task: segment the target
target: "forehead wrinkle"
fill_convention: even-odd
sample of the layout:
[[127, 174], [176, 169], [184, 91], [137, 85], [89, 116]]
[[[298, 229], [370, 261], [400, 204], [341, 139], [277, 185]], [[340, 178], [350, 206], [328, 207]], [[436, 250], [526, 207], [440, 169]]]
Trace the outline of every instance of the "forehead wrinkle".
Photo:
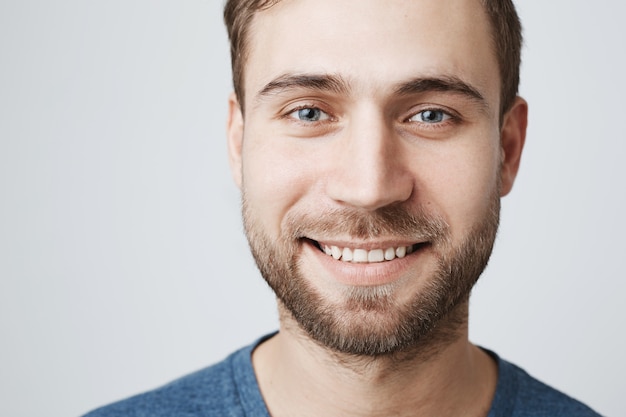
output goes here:
[[349, 83], [341, 76], [332, 74], [302, 73], [286, 73], [275, 78], [266, 84], [255, 96], [255, 102], [257, 103], [261, 101], [265, 98], [280, 94], [292, 90], [300, 89], [315, 92], [328, 92], [340, 95], [347, 95], [350, 91]]
[[488, 114], [491, 110], [488, 102], [478, 89], [470, 84], [455, 76], [436, 76], [434, 77], [419, 77], [397, 84], [395, 90], [395, 95], [404, 96], [434, 92], [440, 92], [457, 94], [464, 96], [477, 104], [481, 111]]

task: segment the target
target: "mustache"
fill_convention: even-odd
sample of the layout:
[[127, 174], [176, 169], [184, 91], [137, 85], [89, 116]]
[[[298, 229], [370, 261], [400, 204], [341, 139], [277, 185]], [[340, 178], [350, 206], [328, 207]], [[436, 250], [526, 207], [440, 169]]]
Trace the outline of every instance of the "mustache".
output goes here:
[[300, 213], [290, 213], [285, 220], [285, 230], [292, 239], [296, 239], [319, 236], [347, 235], [356, 239], [372, 239], [382, 236], [389, 236], [400, 237], [416, 241], [434, 241], [444, 239], [447, 235], [449, 227], [446, 221], [440, 216], [427, 213], [422, 207], [414, 208], [410, 211], [402, 205], [390, 205], [371, 211], [367, 211], [351, 208], [332, 209], [316, 214], [310, 212]]

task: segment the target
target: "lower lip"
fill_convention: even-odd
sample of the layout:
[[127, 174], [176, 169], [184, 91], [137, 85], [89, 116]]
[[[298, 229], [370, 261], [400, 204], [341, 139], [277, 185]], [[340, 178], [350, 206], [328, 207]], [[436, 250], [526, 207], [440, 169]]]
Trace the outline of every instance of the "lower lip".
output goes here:
[[356, 263], [337, 260], [323, 252], [311, 242], [305, 242], [303, 245], [306, 252], [310, 252], [319, 263], [323, 269], [327, 271], [330, 278], [342, 284], [350, 286], [378, 286], [397, 282], [407, 275], [408, 269], [422, 258], [428, 246], [420, 246], [413, 252], [407, 255], [403, 258], [396, 258], [390, 261], [386, 261], [375, 263]]

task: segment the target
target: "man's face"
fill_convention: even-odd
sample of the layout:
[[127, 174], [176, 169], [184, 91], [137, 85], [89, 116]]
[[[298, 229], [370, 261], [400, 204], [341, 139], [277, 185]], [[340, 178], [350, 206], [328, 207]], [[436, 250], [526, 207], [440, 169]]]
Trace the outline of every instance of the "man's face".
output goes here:
[[486, 16], [478, 0], [399, 1], [365, 0], [285, 0], [255, 16], [248, 40], [250, 53], [245, 65], [245, 121], [232, 102], [229, 126], [230, 150], [234, 176], [243, 191], [245, 229], [258, 266], [284, 307], [311, 337], [332, 349], [355, 354], [379, 355], [417, 346], [444, 317], [464, 302], [489, 258], [497, 227], [500, 195], [509, 191], [514, 175], [502, 175], [503, 151], [500, 141], [499, 110], [500, 79]]

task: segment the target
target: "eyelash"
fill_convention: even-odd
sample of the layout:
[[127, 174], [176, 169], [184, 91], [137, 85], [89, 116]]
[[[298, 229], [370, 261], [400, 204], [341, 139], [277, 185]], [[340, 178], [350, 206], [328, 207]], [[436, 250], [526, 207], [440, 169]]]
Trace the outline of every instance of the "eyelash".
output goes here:
[[[426, 107], [413, 112], [401, 122], [411, 128], [434, 131], [449, 128], [460, 123], [462, 119], [457, 113], [445, 108], [437, 107]], [[315, 104], [303, 104], [292, 108], [289, 108], [281, 114], [280, 118], [297, 124], [304, 127], [316, 127], [323, 124], [337, 120], [331, 113], [323, 109], [323, 106]], [[293, 114], [304, 109], [318, 110], [324, 114], [326, 118], [321, 120], [308, 121], [300, 120]], [[444, 120], [430, 123], [422, 121], [411, 121], [410, 119], [415, 117], [424, 112], [433, 112], [442, 113]]]
[[[459, 121], [460, 117], [456, 113], [449, 110], [438, 107], [427, 107], [413, 113], [403, 121], [410, 123], [420, 123], [428, 125], [440, 125], [450, 123], [455, 123]], [[426, 112], [441, 113], [445, 120], [432, 122], [418, 121], [411, 122], [410, 118], [411, 119], [417, 116]]]
[[[318, 105], [308, 104], [304, 104], [294, 108], [290, 108], [283, 113], [281, 118], [289, 120], [299, 124], [307, 126], [311, 126], [330, 121], [335, 120], [331, 113], [327, 112]], [[293, 116], [297, 112], [305, 109], [318, 110], [326, 116], [326, 119], [322, 120], [308, 121], [300, 120]]]

